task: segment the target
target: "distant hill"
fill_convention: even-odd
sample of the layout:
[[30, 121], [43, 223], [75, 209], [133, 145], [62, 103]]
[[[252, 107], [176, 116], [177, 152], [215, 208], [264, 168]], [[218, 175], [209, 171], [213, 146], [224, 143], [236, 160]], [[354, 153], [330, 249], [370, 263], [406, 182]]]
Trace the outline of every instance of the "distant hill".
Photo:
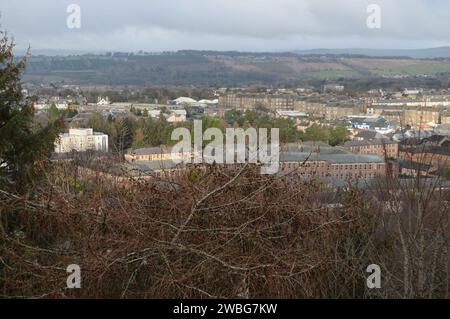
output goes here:
[[[240, 86], [253, 84], [270, 85], [293, 83], [303, 80], [365, 79], [372, 78], [397, 78], [407, 76], [429, 76], [450, 75], [450, 59], [424, 59], [408, 57], [397, 57], [411, 51], [380, 50], [375, 53], [385, 57], [371, 57], [363, 55], [364, 51], [355, 51], [350, 55], [344, 51], [326, 50], [313, 50], [300, 52], [272, 53], [197, 51], [184, 51], [153, 54], [137, 54], [127, 53], [93, 54], [58, 56], [34, 56], [29, 57], [25, 80], [36, 83], [45, 82], [102, 85], [196, 85], [219, 86]], [[450, 49], [440, 48], [442, 54]], [[436, 53], [437, 49], [429, 49]], [[429, 51], [419, 51], [423, 54]]]
[[[34, 56], [67, 56], [74, 55], [95, 54], [103, 54], [106, 52], [97, 51], [97, 52], [81, 50], [72, 50], [50, 49], [35, 49], [31, 48], [30, 53]], [[14, 49], [14, 54], [17, 56], [23, 56], [27, 54], [28, 50], [20, 49]]]
[[295, 53], [302, 55], [341, 55], [345, 54], [354, 55], [362, 55], [372, 57], [404, 57], [424, 59], [433, 58], [450, 58], [450, 47], [439, 47], [437, 48], [417, 49], [407, 50], [397, 49], [399, 50], [385, 49], [323, 49], [303, 50], [295, 51]]

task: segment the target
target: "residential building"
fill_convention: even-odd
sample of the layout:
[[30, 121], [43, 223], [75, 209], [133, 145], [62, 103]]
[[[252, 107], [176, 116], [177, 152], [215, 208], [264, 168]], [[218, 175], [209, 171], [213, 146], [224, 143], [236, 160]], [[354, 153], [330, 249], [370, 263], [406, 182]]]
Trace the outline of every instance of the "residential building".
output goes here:
[[403, 125], [409, 125], [416, 128], [423, 128], [429, 126], [433, 126], [438, 124], [440, 119], [440, 114], [439, 110], [432, 108], [409, 108], [404, 110], [404, 118]]
[[388, 121], [392, 122], [396, 121], [394, 122], [402, 123], [404, 117], [404, 113], [403, 111], [393, 110], [385, 110], [381, 112], [381, 117], [382, 117]]
[[299, 99], [294, 102], [294, 110], [295, 110], [306, 113], [310, 116], [319, 117], [325, 117], [326, 113], [326, 104], [322, 102], [319, 99], [315, 98], [313, 99]]
[[196, 151], [188, 152], [172, 153], [172, 149], [167, 147], [152, 147], [150, 148], [143, 148], [135, 150], [125, 155], [125, 159], [129, 162], [142, 162], [165, 161], [172, 161], [176, 159], [189, 159], [199, 154]]
[[380, 100], [372, 102], [372, 106], [381, 106], [386, 108], [395, 107], [395, 106], [400, 107], [404, 106], [405, 107], [434, 107], [432, 108], [446, 107], [450, 106], [450, 100], [448, 96], [444, 96], [439, 98], [431, 98], [416, 100], [418, 99], [405, 98], [401, 98], [390, 100]]
[[94, 132], [92, 128], [85, 129], [69, 129], [69, 133], [61, 134], [60, 135], [55, 144], [55, 153], [68, 153], [74, 151], [80, 152], [84, 152], [89, 150], [105, 152], [108, 152], [108, 135], [98, 132]]
[[405, 148], [401, 149], [400, 153], [400, 157], [405, 161], [423, 164], [430, 165], [436, 170], [442, 169], [442, 168], [450, 166], [450, 147], [441, 147], [435, 146], [425, 147], [421, 146], [419, 147], [415, 147]]
[[371, 130], [361, 130], [356, 133], [356, 135], [354, 135], [353, 140], [358, 141], [364, 141], [377, 139], [381, 139], [385, 138], [385, 136], [375, 131]]
[[390, 141], [385, 139], [377, 139], [375, 140], [351, 141], [346, 142], [343, 147], [353, 153], [360, 154], [375, 154], [379, 156], [384, 159], [386, 158], [397, 159], [399, 150], [397, 142]]
[[386, 164], [382, 158], [376, 155], [346, 154], [325, 154], [319, 153], [313, 154], [306, 152], [284, 152], [280, 154], [280, 165], [283, 173], [296, 172], [305, 177], [332, 178], [341, 180], [354, 179], [363, 179], [367, 180], [375, 178], [378, 176], [385, 176], [387, 172], [387, 168]]
[[361, 113], [361, 109], [356, 106], [352, 105], [327, 105], [325, 111], [325, 117], [327, 120], [331, 120], [340, 119], [348, 116], [349, 115], [354, 115], [359, 114]]
[[227, 94], [219, 97], [219, 105], [221, 108], [238, 109], [253, 109], [259, 107], [264, 107], [269, 108], [275, 110], [292, 110], [294, 107], [295, 97], [291, 95], [280, 95], [258, 94]]
[[422, 163], [417, 163], [409, 161], [400, 161], [399, 163], [400, 175], [410, 177], [415, 177], [418, 175], [423, 176], [427, 176], [431, 174], [436, 172], [436, 170], [430, 165]]
[[[333, 147], [327, 144], [320, 142], [307, 142], [300, 144], [287, 144], [283, 145], [280, 153], [280, 174], [294, 173], [301, 177], [308, 178], [312, 177], [321, 179], [326, 182], [343, 181], [350, 179], [357, 179], [368, 180], [376, 178], [378, 176], [385, 176], [390, 172], [388, 165], [382, 157], [374, 154], [356, 154], [350, 153], [341, 148]], [[125, 159], [132, 165], [144, 171], [149, 170], [160, 172], [164, 174], [176, 174], [176, 172], [181, 172], [190, 165], [177, 165], [173, 162], [173, 158], [182, 159], [190, 159], [200, 154], [195, 152], [182, 152], [175, 154], [172, 153], [172, 149], [167, 147], [154, 147], [135, 150], [125, 155]], [[232, 169], [239, 167], [243, 164], [232, 163], [225, 164], [227, 168]], [[397, 170], [391, 170], [396, 174]]]

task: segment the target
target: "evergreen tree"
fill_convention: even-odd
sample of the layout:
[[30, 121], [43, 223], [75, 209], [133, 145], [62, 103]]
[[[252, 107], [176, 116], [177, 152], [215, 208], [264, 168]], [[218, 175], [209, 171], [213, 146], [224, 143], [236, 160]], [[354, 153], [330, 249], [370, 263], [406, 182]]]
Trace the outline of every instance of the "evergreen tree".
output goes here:
[[123, 156], [126, 150], [132, 147], [133, 142], [133, 138], [134, 136], [132, 126], [128, 118], [123, 118], [118, 122], [117, 137], [117, 141], [116, 146], [117, 150], [121, 156]]
[[63, 124], [59, 121], [44, 126], [33, 124], [34, 112], [31, 100], [23, 96], [20, 78], [21, 74], [25, 67], [25, 59], [15, 62], [13, 54], [14, 43], [8, 39], [7, 34], [0, 30], [0, 187], [16, 191], [25, 191], [38, 176], [47, 163], [50, 155], [54, 148], [54, 143]]
[[56, 102], [52, 102], [50, 107], [49, 110], [49, 117], [50, 121], [54, 121], [59, 119], [60, 117], [60, 113], [55, 103]]

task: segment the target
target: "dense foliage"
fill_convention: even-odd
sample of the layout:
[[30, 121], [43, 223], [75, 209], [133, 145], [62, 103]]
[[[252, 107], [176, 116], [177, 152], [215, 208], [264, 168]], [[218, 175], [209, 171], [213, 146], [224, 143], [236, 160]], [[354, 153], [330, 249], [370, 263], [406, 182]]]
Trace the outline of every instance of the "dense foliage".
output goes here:
[[21, 74], [25, 66], [25, 60], [14, 61], [13, 50], [14, 45], [8, 38], [5, 33], [1, 32], [0, 37], [0, 187], [21, 191], [25, 189], [39, 176], [40, 172], [47, 162], [50, 154], [53, 150], [55, 141], [62, 124], [58, 118], [53, 115], [52, 122], [45, 126], [35, 125], [33, 121], [34, 111], [30, 100], [23, 95], [20, 79]]

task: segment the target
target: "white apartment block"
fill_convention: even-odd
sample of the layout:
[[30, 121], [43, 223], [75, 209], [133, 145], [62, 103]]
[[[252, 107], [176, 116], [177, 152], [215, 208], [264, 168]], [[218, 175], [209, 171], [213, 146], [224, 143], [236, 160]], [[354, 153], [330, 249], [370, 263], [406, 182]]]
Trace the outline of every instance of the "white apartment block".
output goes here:
[[108, 152], [108, 135], [98, 132], [94, 132], [92, 128], [86, 129], [70, 129], [68, 133], [60, 134], [59, 138], [55, 144], [55, 153], [68, 153], [73, 151], [82, 152], [90, 150], [104, 152]]

